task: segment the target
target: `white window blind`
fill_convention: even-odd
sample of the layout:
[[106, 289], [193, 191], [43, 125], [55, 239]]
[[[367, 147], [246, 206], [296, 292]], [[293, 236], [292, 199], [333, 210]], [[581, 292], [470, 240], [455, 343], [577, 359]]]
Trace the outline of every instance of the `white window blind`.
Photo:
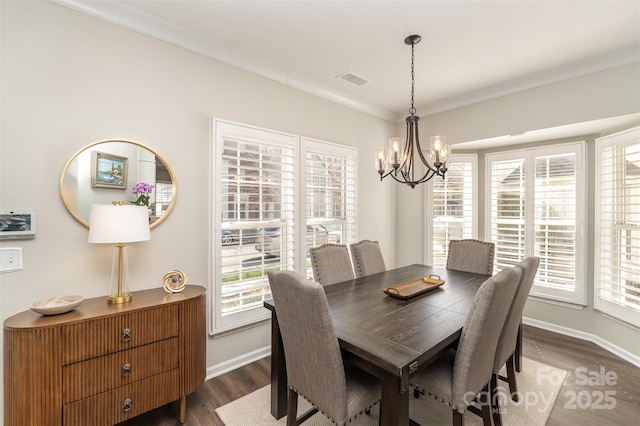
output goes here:
[[309, 257], [309, 248], [328, 243], [338, 243], [347, 244], [355, 242], [356, 234], [356, 211], [357, 199], [356, 186], [357, 164], [357, 149], [333, 144], [327, 142], [303, 138], [306, 182], [305, 188], [306, 212], [306, 236], [305, 241], [306, 265], [307, 277], [313, 277]]
[[523, 157], [501, 160], [488, 160], [491, 166], [490, 173], [490, 207], [491, 211], [490, 234], [490, 240], [496, 244], [494, 262], [494, 270], [499, 271], [505, 267], [514, 265], [525, 258], [525, 166]]
[[547, 298], [581, 304], [585, 304], [584, 263], [585, 250], [578, 250], [584, 242], [584, 171], [582, 154], [583, 143], [573, 143], [487, 155], [489, 199], [489, 211], [487, 227], [490, 233], [490, 238], [496, 245], [494, 268], [496, 272], [508, 266], [513, 266], [528, 256], [533, 255], [540, 257], [540, 264], [531, 294]]
[[213, 244], [215, 265], [213, 279], [216, 284], [214, 298], [215, 308], [214, 329], [219, 331], [254, 321], [268, 316], [263, 309], [258, 309], [271, 295], [266, 273], [270, 268], [285, 269], [294, 269], [296, 232], [296, 136], [220, 121], [215, 121], [214, 183], [214, 226], [216, 230]]
[[264, 300], [271, 298], [267, 272], [271, 270], [292, 270], [312, 275], [309, 265], [308, 249], [328, 242], [350, 243], [355, 241], [357, 230], [357, 149], [344, 146], [222, 120], [212, 120], [211, 156], [212, 180], [211, 216], [212, 220], [211, 244], [212, 250], [211, 296], [212, 316], [210, 331], [214, 334], [251, 324], [269, 317], [268, 311], [262, 308]]
[[536, 277], [536, 284], [574, 291], [575, 287], [576, 263], [576, 232], [577, 228], [576, 157], [575, 153], [564, 153], [556, 155], [535, 157], [535, 174], [534, 207], [535, 211], [534, 226], [535, 241], [534, 246], [534, 255], [540, 258], [540, 263]]
[[154, 208], [155, 214], [159, 216], [165, 213], [172, 200], [174, 196], [174, 183], [161, 182], [157, 181], [155, 189], [156, 195]]
[[447, 260], [449, 241], [453, 239], [460, 239], [475, 238], [477, 234], [476, 183], [477, 155], [468, 155], [454, 154], [449, 165], [444, 179], [436, 177], [430, 181], [430, 185], [426, 185], [427, 215], [427, 246], [425, 252], [427, 256], [426, 263], [435, 266], [445, 266]]
[[596, 140], [596, 205], [595, 218], [596, 232], [595, 255], [595, 284], [594, 307], [604, 312], [640, 327], [640, 127]]

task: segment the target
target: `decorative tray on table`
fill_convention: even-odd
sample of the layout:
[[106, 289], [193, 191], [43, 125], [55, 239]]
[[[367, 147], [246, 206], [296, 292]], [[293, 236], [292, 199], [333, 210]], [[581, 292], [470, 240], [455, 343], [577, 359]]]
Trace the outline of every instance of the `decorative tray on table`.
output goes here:
[[445, 283], [438, 275], [432, 275], [430, 276], [402, 283], [383, 289], [386, 294], [393, 297], [401, 299], [408, 299], [415, 296], [429, 291], [439, 287]]

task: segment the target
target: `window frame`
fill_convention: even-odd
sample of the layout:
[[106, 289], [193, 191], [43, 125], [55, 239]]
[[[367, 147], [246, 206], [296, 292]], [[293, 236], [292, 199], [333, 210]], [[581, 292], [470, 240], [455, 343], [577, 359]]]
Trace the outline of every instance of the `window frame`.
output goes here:
[[[358, 212], [357, 208], [358, 202], [358, 148], [348, 146], [306, 137], [301, 137], [301, 148], [300, 163], [302, 172], [301, 175], [304, 179], [305, 184], [301, 185], [302, 194], [300, 199], [304, 201], [304, 207], [300, 209], [300, 222], [305, 224], [305, 234], [307, 226], [320, 225], [325, 226], [343, 222], [347, 232], [341, 234], [340, 244], [349, 244], [357, 241], [358, 229]], [[353, 193], [347, 203], [352, 205], [353, 217], [351, 221], [348, 216], [341, 220], [327, 219], [316, 219], [307, 217], [308, 206], [307, 205], [309, 187], [306, 183], [308, 174], [306, 173], [307, 161], [307, 153], [311, 152], [322, 155], [348, 158], [353, 164], [353, 183], [345, 182], [346, 185], [353, 184]], [[305, 253], [305, 256], [300, 256], [299, 271], [305, 271], [307, 277], [313, 278], [312, 268], [307, 266], [309, 255], [309, 247], [307, 247], [307, 239], [305, 236], [303, 246], [300, 253]]]
[[[600, 291], [603, 287], [600, 280], [602, 264], [599, 260], [604, 258], [605, 254], [603, 248], [601, 220], [601, 210], [603, 206], [603, 197], [595, 196], [594, 219], [594, 260], [594, 309], [640, 328], [640, 312], [608, 300], [600, 296]], [[602, 194], [602, 169], [599, 162], [605, 149], [612, 147], [625, 147], [631, 145], [640, 144], [640, 126], [595, 139], [595, 194]]]
[[[486, 240], [491, 240], [493, 219], [492, 212], [492, 163], [511, 160], [523, 160], [525, 173], [524, 190], [524, 199], [525, 205], [535, 206], [535, 186], [536, 182], [535, 167], [535, 159], [551, 156], [565, 154], [575, 154], [576, 158], [576, 210], [575, 229], [574, 290], [569, 290], [551, 286], [541, 285], [535, 282], [530, 292], [530, 296], [578, 305], [586, 306], [586, 277], [587, 251], [578, 249], [586, 246], [586, 214], [587, 209], [586, 188], [587, 182], [585, 153], [586, 141], [569, 142], [530, 148], [491, 152], [485, 155], [485, 230]], [[524, 222], [524, 243], [522, 249], [523, 253], [522, 258], [535, 254], [535, 209], [525, 209]], [[494, 264], [494, 271], [498, 272], [497, 265]], [[530, 176], [528, 170], [534, 170]]]
[[[234, 222], [223, 222], [225, 209], [222, 198], [222, 188], [224, 184], [222, 174], [224, 143], [219, 143], [225, 135], [231, 134], [233, 139], [280, 147], [291, 151], [292, 163], [287, 163], [291, 170], [293, 184], [287, 191], [291, 190], [290, 197], [293, 208], [285, 210], [293, 212], [286, 221], [287, 228], [291, 231], [286, 243], [281, 240], [281, 249], [293, 255], [285, 257], [286, 261], [278, 264], [281, 269], [294, 270], [304, 274], [309, 271], [305, 266], [308, 254], [306, 225], [319, 225], [327, 220], [307, 220], [307, 152], [337, 156], [349, 156], [353, 162], [353, 176], [352, 217], [354, 233], [348, 240], [340, 243], [356, 242], [357, 236], [357, 228], [358, 148], [333, 143], [216, 118], [212, 118], [209, 159], [210, 165], [209, 246], [209, 295], [210, 309], [209, 334], [214, 336], [227, 333], [269, 320], [270, 316], [269, 312], [256, 306], [243, 311], [222, 315], [222, 293], [223, 229], [235, 230], [266, 227], [274, 222], [263, 217], [263, 206], [259, 207], [258, 220], [239, 219]], [[264, 271], [267, 266], [266, 257], [262, 256], [263, 262], [257, 267], [257, 271]], [[237, 240], [244, 244], [241, 232], [238, 232]], [[238, 282], [240, 286], [246, 278], [242, 277]], [[261, 232], [258, 238], [264, 238], [265, 232]], [[240, 273], [244, 270], [241, 265], [239, 269]], [[282, 201], [290, 203], [288, 198]]]
[[[449, 164], [464, 163], [471, 163], [471, 209], [471, 235], [463, 237], [477, 239], [478, 233], [478, 154], [453, 154]], [[424, 250], [425, 256], [424, 263], [433, 266], [434, 260], [433, 240], [434, 236], [433, 227], [434, 220], [433, 207], [433, 201], [434, 197], [433, 184], [425, 186], [425, 235], [426, 233]], [[433, 179], [440, 179], [437, 176]]]
[[[270, 318], [269, 311], [262, 309], [252, 309], [227, 316], [223, 316], [218, 302], [222, 295], [222, 270], [221, 266], [222, 256], [222, 195], [221, 191], [222, 181], [218, 178], [222, 163], [222, 152], [224, 145], [217, 142], [226, 134], [237, 134], [238, 138], [251, 139], [269, 145], [279, 146], [291, 150], [294, 160], [293, 173], [299, 173], [295, 162], [299, 155], [299, 138], [295, 135], [254, 126], [220, 119], [212, 119], [212, 123], [210, 147], [210, 186], [210, 222], [212, 229], [209, 233], [210, 237], [210, 279], [209, 290], [211, 306], [210, 327], [210, 334], [216, 334], [223, 333], [233, 329], [245, 327]], [[293, 179], [294, 206], [296, 206], [296, 196], [299, 192], [299, 186], [298, 179]], [[293, 223], [294, 235], [298, 235], [299, 220], [294, 214]]]

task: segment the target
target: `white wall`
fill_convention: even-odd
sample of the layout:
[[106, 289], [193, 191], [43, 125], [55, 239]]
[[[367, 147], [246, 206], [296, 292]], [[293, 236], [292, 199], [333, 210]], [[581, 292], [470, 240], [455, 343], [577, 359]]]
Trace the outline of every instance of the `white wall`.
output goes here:
[[[465, 142], [624, 115], [640, 112], [640, 64], [634, 63], [583, 76], [422, 118], [423, 135], [445, 134], [455, 152], [455, 144]], [[640, 359], [640, 331], [610, 318], [593, 309], [593, 215], [589, 213], [594, 209], [593, 199], [594, 175], [590, 172], [587, 183], [588, 205], [586, 226], [587, 234], [587, 283], [588, 305], [581, 310], [530, 300], [527, 304], [524, 315], [530, 322], [581, 337], [612, 344], [611, 348], [623, 354], [628, 353], [627, 359]], [[397, 257], [399, 265], [424, 261], [424, 243], [416, 235], [425, 235], [421, 221], [424, 216], [424, 191], [402, 187], [397, 194], [399, 208], [397, 212]], [[479, 208], [480, 238], [483, 238], [484, 208], [484, 155], [479, 155]], [[594, 168], [594, 134], [572, 140], [587, 140], [588, 171]], [[567, 142], [563, 141], [547, 141], [551, 143]]]
[[[380, 183], [372, 161], [376, 146], [384, 144], [395, 131], [396, 125], [349, 109], [211, 59], [46, 1], [13, 2], [1, 1], [2, 24], [0, 209], [29, 209], [37, 211], [38, 227], [35, 240], [0, 241], [0, 246], [22, 246], [24, 253], [24, 271], [0, 275], [0, 311], [3, 319], [28, 308], [33, 301], [57, 295], [80, 294], [89, 297], [106, 296], [109, 290], [111, 247], [87, 244], [88, 230], [72, 218], [62, 203], [58, 186], [60, 174], [67, 159], [84, 145], [106, 138], [134, 139], [155, 149], [168, 160], [177, 177], [178, 190], [177, 203], [171, 215], [153, 231], [151, 241], [130, 245], [131, 290], [161, 287], [161, 277], [168, 271], [177, 267], [188, 274], [190, 283], [208, 285], [209, 118], [213, 116], [358, 147], [362, 164], [359, 170], [359, 236], [380, 240], [391, 267], [395, 264], [393, 230], [379, 224], [393, 223], [393, 204], [389, 202], [395, 187], [388, 182]], [[207, 342], [207, 363], [210, 368], [269, 344], [269, 328], [265, 325]]]
[[636, 63], [625, 65], [539, 87], [422, 118], [423, 123], [429, 130], [429, 134], [446, 134], [448, 143], [453, 144], [507, 135], [512, 135], [559, 126], [640, 112], [640, 64]]

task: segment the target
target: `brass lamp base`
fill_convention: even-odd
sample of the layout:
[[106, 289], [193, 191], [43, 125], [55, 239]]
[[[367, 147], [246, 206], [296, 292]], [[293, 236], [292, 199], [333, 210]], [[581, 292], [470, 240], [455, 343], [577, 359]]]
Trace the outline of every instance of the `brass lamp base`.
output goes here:
[[128, 259], [126, 247], [124, 244], [120, 243], [114, 246], [114, 255], [112, 265], [112, 285], [111, 294], [107, 297], [108, 304], [120, 304], [129, 302], [132, 300], [132, 296], [128, 288]]
[[117, 304], [130, 302], [132, 300], [132, 296], [129, 292], [128, 294], [117, 295], [109, 296], [107, 300], [109, 305], [110, 304]]

